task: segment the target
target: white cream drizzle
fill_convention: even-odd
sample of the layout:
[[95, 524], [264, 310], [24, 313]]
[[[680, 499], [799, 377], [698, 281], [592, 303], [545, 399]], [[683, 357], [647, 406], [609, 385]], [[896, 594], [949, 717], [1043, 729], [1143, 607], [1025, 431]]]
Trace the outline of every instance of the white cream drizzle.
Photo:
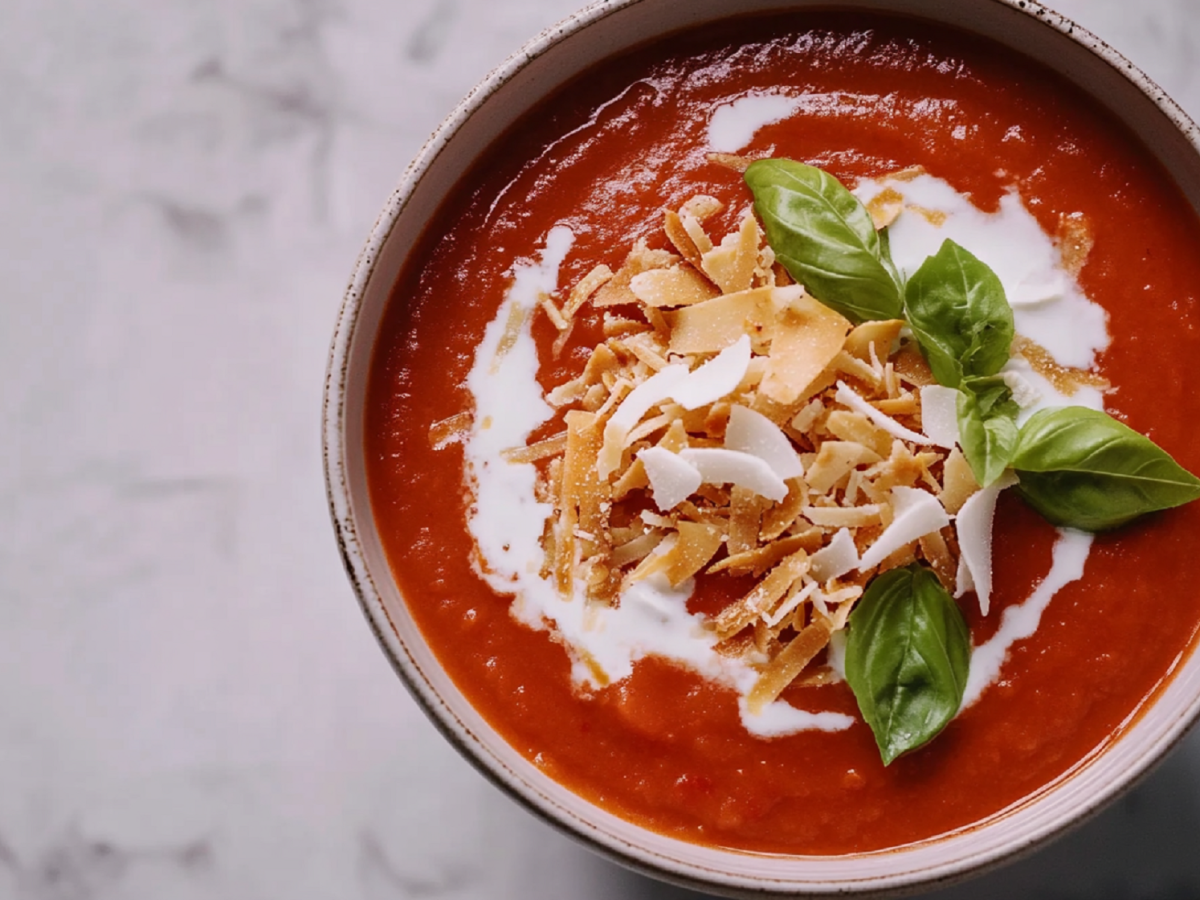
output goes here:
[[1034, 634], [1050, 601], [1061, 588], [1082, 578], [1093, 539], [1091, 534], [1061, 528], [1052, 551], [1052, 563], [1050, 571], [1024, 603], [1005, 608], [999, 629], [991, 639], [973, 649], [969, 674], [962, 704], [963, 709], [973, 705], [987, 688], [998, 680], [1001, 668], [1013, 644]]
[[[925, 174], [910, 180], [863, 180], [853, 191], [865, 203], [888, 187], [903, 195], [906, 207], [888, 229], [893, 260], [905, 275], [910, 275], [949, 238], [967, 249], [995, 271], [1013, 308], [1016, 331], [1046, 348], [1060, 365], [1089, 369], [1109, 342], [1106, 312], [1088, 299], [1062, 266], [1059, 250], [1013, 190], [1002, 198], [997, 212], [984, 213], [942, 179]], [[1035, 632], [1043, 611], [1059, 588], [1081, 577], [1091, 545], [1091, 536], [1063, 530], [1055, 546], [1051, 572], [1022, 604], [1006, 609], [999, 633], [972, 652], [964, 709], [973, 703], [997, 678], [1011, 645]], [[1104, 410], [1103, 393], [1094, 387], [1080, 387], [1072, 397], [1061, 393], [1022, 357], [1013, 357], [1001, 371], [1018, 387], [1022, 407], [1017, 421], [1022, 424], [1039, 409], [1071, 405]], [[939, 226], [913, 207], [944, 213], [946, 218]], [[986, 613], [987, 598], [981, 595], [981, 605]]]
[[[583, 662], [586, 654], [613, 683], [630, 675], [634, 662], [647, 655], [666, 657], [738, 692], [742, 723], [749, 733], [766, 738], [808, 730], [841, 731], [855, 720], [839, 713], [801, 711], [778, 699], [756, 715], [749, 712], [745, 698], [759, 676], [748, 663], [716, 652], [714, 634], [685, 607], [694, 585], [691, 581], [673, 589], [661, 575], [643, 579], [622, 593], [617, 606], [589, 605], [582, 594], [562, 599], [551, 581], [540, 576], [542, 527], [552, 508], [535, 500], [535, 466], [504, 461], [500, 451], [525, 444], [530, 434], [553, 415], [537, 381], [538, 355], [528, 322], [541, 294], [556, 291], [560, 266], [574, 241], [569, 228], [551, 228], [539, 260], [514, 265], [512, 287], [480, 344], [466, 383], [475, 401], [474, 425], [464, 444], [467, 484], [473, 499], [467, 522], [478, 549], [477, 572], [495, 592], [514, 595], [512, 615], [531, 627], [553, 629], [569, 652], [576, 684], [596, 686], [592, 669]], [[1014, 301], [1019, 331], [1048, 349], [1061, 364], [1086, 368], [1108, 343], [1104, 312], [1089, 302], [1061, 269], [1054, 246], [1013, 193], [1006, 196], [998, 213], [984, 214], [938, 179], [923, 175], [913, 181], [890, 184], [913, 204], [947, 213], [945, 224], [938, 229], [917, 213], [903, 213], [891, 227], [892, 254], [900, 267], [911, 272], [949, 236], [994, 267]], [[1091, 542], [1090, 536], [1064, 531], [1054, 546], [1052, 570], [1024, 604], [1007, 609], [997, 635], [973, 651], [964, 709], [997, 679], [1011, 644], [1033, 634], [1049, 601], [1062, 586], [1081, 577]], [[798, 101], [771, 95], [749, 97], [716, 111], [709, 128], [712, 149], [734, 151], [747, 144], [758, 127], [791, 115]], [[1104, 408], [1101, 392], [1086, 388], [1068, 400], [1020, 360], [1009, 364], [1037, 397], [1022, 413], [1025, 418], [1038, 408], [1072, 403]], [[837, 674], [844, 674], [844, 634], [832, 641], [828, 661]], [[889, 184], [885, 182], [863, 182], [856, 191], [865, 200]], [[513, 341], [512, 322], [521, 322]], [[669, 539], [654, 552], [667, 552]]]
[[[1013, 190], [1002, 196], [997, 213], [981, 211], [943, 180], [924, 173], [910, 181], [863, 180], [853, 192], [866, 202], [888, 186], [904, 196], [907, 205], [946, 214], [945, 222], [938, 226], [916, 210], [906, 209], [888, 229], [893, 260], [906, 275], [910, 275], [950, 237], [986, 263], [999, 276], [1013, 310], [1017, 332], [1046, 348], [1060, 365], [1085, 369], [1092, 367], [1097, 353], [1108, 347], [1107, 316], [1102, 308], [1088, 300], [1061, 265], [1059, 250]], [[1059, 398], [1048, 405], [1078, 404], [1078, 398], [1064, 399], [1054, 391], [1046, 396]]]
[[757, 131], [764, 126], [790, 117], [801, 105], [802, 99], [779, 94], [752, 93], [733, 102], [716, 107], [710, 119], [708, 133], [708, 142], [711, 149], [716, 152], [735, 153], [750, 143]]

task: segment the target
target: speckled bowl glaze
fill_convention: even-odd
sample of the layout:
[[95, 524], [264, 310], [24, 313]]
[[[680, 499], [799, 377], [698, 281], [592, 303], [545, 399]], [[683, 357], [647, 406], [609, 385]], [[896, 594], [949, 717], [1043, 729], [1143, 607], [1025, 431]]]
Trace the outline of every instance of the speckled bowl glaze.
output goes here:
[[937, 839], [889, 851], [837, 857], [791, 857], [742, 853], [692, 845], [648, 832], [595, 807], [557, 784], [500, 739], [446, 676], [410, 618], [388, 566], [371, 513], [363, 454], [364, 398], [375, 337], [389, 293], [419, 234], [457, 181], [504, 130], [565, 81], [612, 54], [679, 29], [743, 13], [838, 5], [908, 14], [987, 36], [1045, 64], [1088, 92], [1137, 133], [1173, 177], [1194, 208], [1200, 209], [1200, 142], [1195, 124], [1152, 81], [1109, 46], [1068, 20], [1030, 0], [863, 0], [849, 4], [802, 0], [601, 0], [533, 39], [476, 87], [441, 125], [406, 172], [382, 212], [360, 256], [338, 318], [328, 369], [323, 424], [328, 497], [338, 542], [350, 580], [378, 640], [404, 682], [451, 743], [501, 788], [544, 819], [620, 863], [666, 880], [731, 896], [883, 894], [907, 893], [960, 879], [1029, 851], [1100, 809], [1144, 775], [1183, 734], [1200, 713], [1200, 656], [1192, 655], [1142, 714], [1126, 724], [1107, 747], [1032, 798], [979, 825]]

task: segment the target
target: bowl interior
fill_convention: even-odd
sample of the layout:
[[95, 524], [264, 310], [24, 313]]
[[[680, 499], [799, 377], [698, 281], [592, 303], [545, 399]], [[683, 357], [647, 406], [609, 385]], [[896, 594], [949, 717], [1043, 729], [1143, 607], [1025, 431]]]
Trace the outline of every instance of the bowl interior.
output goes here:
[[[832, 4], [789, 0], [622, 0], [597, 3], [535, 39], [472, 92], [432, 137], [387, 204], [360, 259], [337, 325], [326, 392], [325, 441], [330, 503], [348, 573], [385, 652], [438, 726], [481, 770], [531, 808], [624, 863], [677, 881], [730, 893], [888, 891], [961, 876], [1031, 847], [1102, 805], [1141, 774], [1179, 738], [1200, 710], [1200, 666], [1185, 660], [1146, 714], [1133, 717], [1111, 745], [1036, 797], [978, 827], [899, 850], [853, 856], [788, 858], [731, 852], [684, 843], [641, 830], [566, 791], [503, 742], [448, 679], [406, 613], [404, 601], [392, 578], [371, 513], [363, 455], [364, 401], [374, 342], [384, 308], [409, 252], [452, 187], [495, 139], [559, 86], [606, 57], [674, 31], [740, 13], [828, 7]], [[1195, 126], [1152, 82], [1102, 42], [1056, 14], [1025, 0], [868, 0], [853, 7], [911, 15], [986, 36], [1037, 61], [1081, 87], [1134, 132], [1172, 176], [1192, 207], [1200, 211], [1200, 157]]]

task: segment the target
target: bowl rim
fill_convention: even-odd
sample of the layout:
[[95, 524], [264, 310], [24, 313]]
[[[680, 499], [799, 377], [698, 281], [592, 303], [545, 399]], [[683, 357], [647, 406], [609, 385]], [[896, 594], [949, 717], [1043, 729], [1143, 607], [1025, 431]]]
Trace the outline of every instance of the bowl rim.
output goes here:
[[[367, 622], [396, 673], [435, 727], [483, 775], [521, 805], [565, 835], [633, 870], [687, 887], [744, 897], [802, 893], [806, 896], [888, 896], [950, 885], [1031, 853], [1089, 819], [1139, 783], [1183, 737], [1200, 714], [1200, 697], [1158, 735], [1120, 782], [1016, 843], [988, 854], [963, 857], [953, 869], [929, 878], [914, 874], [808, 887], [793, 879], [750, 879], [666, 858], [618, 838], [556, 804], [483, 747], [479, 739], [429, 683], [397, 634], [367, 563], [351, 498], [347, 433], [347, 383], [364, 297], [387, 243], [423, 178], [470, 118], [527, 66], [570, 36], [610, 16], [654, 0], [598, 0], [541, 31], [491, 71], [465, 95], [423, 144], [383, 206], [359, 255], [338, 312], [327, 363], [322, 406], [322, 453], [328, 506], [342, 563]], [[1008, 8], [1060, 33], [1102, 60], [1140, 91], [1175, 127], [1196, 152], [1200, 154], [1200, 130], [1190, 116], [1146, 73], [1094, 33], [1036, 0], [973, 0], [978, 3]], [[1071, 775], [1074, 768], [1033, 796], [1038, 796]], [[829, 6], [854, 8], [858, 3], [830, 1]], [[1091, 754], [1075, 767], [1087, 765]]]

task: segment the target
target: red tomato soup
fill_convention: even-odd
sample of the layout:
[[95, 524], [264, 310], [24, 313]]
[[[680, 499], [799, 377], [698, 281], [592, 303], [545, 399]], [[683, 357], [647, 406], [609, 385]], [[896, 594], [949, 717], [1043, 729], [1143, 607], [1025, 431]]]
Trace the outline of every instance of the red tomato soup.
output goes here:
[[[1111, 342], [1097, 369], [1111, 383], [1107, 411], [1157, 442], [1190, 471], [1200, 471], [1200, 446], [1187, 438], [1200, 413], [1200, 392], [1186, 389], [1186, 367], [1200, 356], [1200, 223], [1175, 186], [1133, 135], [1072, 86], [1005, 48], [956, 32], [900, 18], [807, 14], [741, 21], [682, 35], [605, 63], [557, 94], [499, 142], [446, 203], [397, 283], [375, 351], [364, 429], [373, 512], [396, 579], [425, 638], [464, 695], [513, 747], [567, 788], [623, 818], [686, 841], [759, 852], [841, 854], [895, 847], [971, 826], [1029, 797], [1105, 747], [1155, 693], [1194, 644], [1200, 606], [1188, 560], [1200, 528], [1200, 504], [1156, 514], [1095, 539], [1083, 578], [1057, 592], [1034, 635], [1013, 645], [997, 681], [927, 746], [886, 766], [845, 682], [790, 688], [784, 697], [796, 705], [855, 715], [849, 729], [758, 739], [743, 729], [733, 691], [658, 657], [638, 661], [630, 677], [597, 691], [575, 690], [565, 647], [509, 615], [511, 598], [493, 592], [473, 569], [462, 447], [431, 445], [430, 426], [473, 407], [464, 383], [478, 345], [509, 289], [514, 262], [537, 258], [553, 225], [566, 224], [576, 237], [558, 275], [561, 295], [600, 262], [617, 270], [635, 239], [663, 249], [662, 214], [700, 193], [721, 199], [725, 210], [707, 224], [715, 236], [733, 230], [752, 197], [739, 174], [708, 159], [707, 130], [712, 110], [756, 90], [843, 98], [809, 106], [758, 130], [743, 155], [788, 157], [825, 168], [851, 188], [861, 179], [920, 165], [989, 212], [1013, 189], [1049, 235], [1066, 215], [1083, 214], [1095, 241], [1078, 283], [1108, 313]], [[990, 636], [1007, 606], [1023, 601], [1049, 569], [1055, 532], [1012, 491], [1002, 494], [995, 523], [993, 610], [982, 618], [971, 594], [959, 600], [976, 644]], [[553, 325], [542, 315], [533, 324], [542, 362], [538, 377], [546, 390], [580, 373], [589, 348], [602, 340], [597, 314], [586, 311], [564, 354], [552, 360]], [[562, 430], [561, 414], [532, 438]], [[739, 596], [701, 598], [713, 610]]]

